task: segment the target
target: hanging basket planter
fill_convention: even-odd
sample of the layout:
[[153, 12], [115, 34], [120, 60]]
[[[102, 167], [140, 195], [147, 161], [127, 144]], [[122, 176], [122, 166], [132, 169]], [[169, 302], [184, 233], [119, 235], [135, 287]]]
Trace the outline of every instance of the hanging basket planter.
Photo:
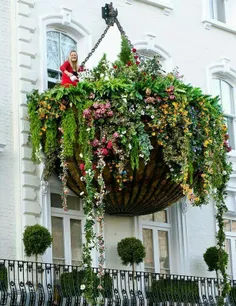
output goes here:
[[[73, 86], [66, 88], [59, 85], [42, 93], [35, 91], [28, 96], [28, 103], [32, 148], [32, 159], [39, 162], [41, 148], [45, 156], [44, 176], [46, 181], [53, 171], [57, 171], [62, 183], [62, 206], [67, 209], [66, 196], [70, 189], [84, 200], [83, 208], [86, 216], [85, 229], [86, 242], [83, 247], [83, 262], [86, 269], [86, 285], [85, 298], [95, 305], [91, 275], [92, 265], [91, 251], [96, 245], [99, 251], [99, 273], [102, 278], [104, 258], [104, 241], [103, 237], [104, 213], [116, 215], [136, 216], [153, 213], [161, 210], [185, 196], [195, 205], [207, 204], [212, 197], [218, 209], [217, 219], [219, 228], [218, 237], [218, 245], [221, 250], [224, 246], [223, 214], [227, 209], [224, 203], [224, 191], [231, 172], [231, 166], [227, 159], [227, 154], [230, 150], [227, 131], [222, 111], [217, 98], [204, 95], [200, 89], [184, 84], [177, 71], [166, 74], [161, 68], [158, 58], [141, 61], [135, 49], [130, 47], [130, 43], [123, 35], [121, 52], [116, 62], [110, 64], [104, 56], [96, 67], [88, 74], [86, 79]], [[103, 14], [108, 25], [106, 32], [112, 24], [116, 23], [122, 34], [123, 29], [116, 18], [117, 11], [110, 9], [110, 16], [105, 9]], [[225, 283], [223, 295], [227, 293], [227, 276], [223, 264], [221, 270]], [[95, 235], [94, 230], [95, 220], [99, 225], [99, 232]]]

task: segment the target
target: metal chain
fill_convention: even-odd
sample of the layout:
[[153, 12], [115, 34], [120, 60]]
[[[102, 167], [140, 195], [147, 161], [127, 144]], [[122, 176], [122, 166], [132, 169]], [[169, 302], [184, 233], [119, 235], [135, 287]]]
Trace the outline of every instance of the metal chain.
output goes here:
[[123, 35], [125, 37], [128, 42], [131, 49], [133, 48], [133, 45], [125, 32], [118, 19], [116, 18], [115, 17], [115, 22], [122, 36]]
[[[87, 56], [81, 64], [81, 66], [84, 66], [85, 64], [90, 58], [96, 50], [105, 36], [112, 25], [110, 24], [111, 25], [107, 25], [107, 26], [103, 33], [97, 42]], [[123, 35], [125, 37], [128, 42], [131, 49], [133, 48], [133, 46], [127, 35], [124, 30], [117, 18], [116, 17], [114, 22], [115, 22], [122, 36]]]
[[85, 64], [90, 58], [96, 50], [101, 42], [104, 38], [108, 31], [111, 26], [112, 25], [108, 25], [99, 39], [92, 49], [84, 60], [81, 64], [81, 66], [84, 66]]

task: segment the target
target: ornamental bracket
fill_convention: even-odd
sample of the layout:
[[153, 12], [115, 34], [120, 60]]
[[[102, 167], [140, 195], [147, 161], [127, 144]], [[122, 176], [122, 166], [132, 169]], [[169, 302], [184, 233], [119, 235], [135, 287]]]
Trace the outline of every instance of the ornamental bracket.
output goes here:
[[105, 21], [107, 25], [113, 26], [115, 22], [118, 15], [118, 10], [113, 8], [113, 4], [112, 2], [109, 4], [105, 4], [104, 8], [103, 6], [102, 9], [102, 17]]

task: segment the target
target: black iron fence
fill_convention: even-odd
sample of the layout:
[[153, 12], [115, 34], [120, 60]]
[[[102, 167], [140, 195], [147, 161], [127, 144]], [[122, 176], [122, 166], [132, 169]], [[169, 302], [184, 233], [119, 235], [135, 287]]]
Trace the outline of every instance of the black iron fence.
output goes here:
[[[94, 291], [97, 296], [98, 304], [110, 306], [123, 306], [190, 305], [217, 305], [217, 300], [219, 295], [221, 282], [219, 280], [212, 278], [160, 274], [156, 273], [136, 272], [112, 269], [106, 269], [103, 277], [100, 280], [97, 275], [97, 269], [94, 267]], [[84, 271], [79, 267], [66, 265], [60, 265], [10, 260], [0, 260], [0, 305], [21, 306], [31, 306], [35, 305], [40, 306], [49, 305], [68, 306], [73, 305], [86, 306], [87, 302], [83, 297], [83, 292], [86, 285], [83, 282]], [[226, 305], [236, 305], [236, 281], [231, 281], [231, 292], [227, 298]], [[103, 287], [102, 291], [98, 290], [99, 285]]]

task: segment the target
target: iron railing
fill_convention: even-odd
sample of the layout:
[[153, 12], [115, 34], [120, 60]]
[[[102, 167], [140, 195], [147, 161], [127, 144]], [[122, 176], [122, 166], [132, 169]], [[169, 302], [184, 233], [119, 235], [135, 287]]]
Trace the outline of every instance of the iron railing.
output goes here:
[[[94, 267], [94, 290], [98, 297], [98, 303], [109, 306], [144, 306], [148, 305], [152, 306], [161, 305], [165, 306], [170, 305], [217, 305], [220, 287], [220, 281], [213, 278], [198, 277], [177, 275], [171, 275], [142, 272], [136, 272], [120, 270], [112, 269], [105, 269], [105, 273], [101, 280], [97, 278], [97, 269]], [[83, 272], [80, 267], [72, 266], [9, 260], [0, 260], [0, 305], [21, 306], [41, 306], [48, 305], [69, 306], [71, 305], [86, 306], [87, 302], [83, 297], [83, 285]], [[236, 281], [231, 282], [232, 289], [226, 301], [226, 305], [236, 305]], [[101, 295], [97, 289], [100, 283], [104, 287]]]

